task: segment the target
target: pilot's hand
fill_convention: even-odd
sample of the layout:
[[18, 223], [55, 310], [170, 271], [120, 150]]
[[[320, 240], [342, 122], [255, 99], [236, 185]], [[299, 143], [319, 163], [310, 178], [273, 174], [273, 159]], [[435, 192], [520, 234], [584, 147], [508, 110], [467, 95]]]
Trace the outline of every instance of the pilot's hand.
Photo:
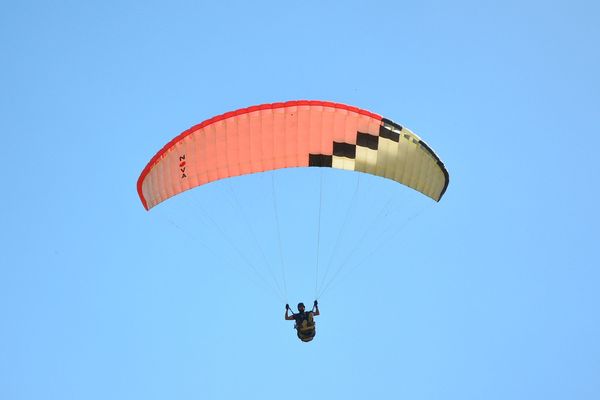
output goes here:
[[286, 304], [285, 306], [287, 311], [288, 310], [290, 309], [289, 304]]
[[316, 299], [314, 302], [314, 306], [318, 306], [318, 302]]

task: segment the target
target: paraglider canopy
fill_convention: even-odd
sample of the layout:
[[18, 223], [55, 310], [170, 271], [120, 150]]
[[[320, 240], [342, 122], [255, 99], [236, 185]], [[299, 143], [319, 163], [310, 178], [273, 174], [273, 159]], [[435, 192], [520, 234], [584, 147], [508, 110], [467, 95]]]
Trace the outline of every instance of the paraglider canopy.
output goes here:
[[449, 182], [448, 173], [443, 163], [431, 148], [413, 132], [377, 114], [351, 106], [332, 102], [300, 100], [254, 106], [223, 114], [205, 121], [185, 131], [171, 141], [152, 158], [140, 175], [137, 186], [139, 197], [147, 210], [167, 199], [187, 190], [219, 179], [277, 169], [295, 167], [327, 167], [366, 173], [391, 179], [410, 187], [437, 201], [444, 195]]

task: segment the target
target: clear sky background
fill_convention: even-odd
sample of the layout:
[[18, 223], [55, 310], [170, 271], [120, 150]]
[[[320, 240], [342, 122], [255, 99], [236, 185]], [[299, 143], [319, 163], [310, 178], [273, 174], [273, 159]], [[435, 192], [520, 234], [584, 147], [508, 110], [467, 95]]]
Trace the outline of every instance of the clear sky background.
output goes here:
[[[600, 399], [600, 299], [598, 151], [600, 140], [600, 11], [596, 1], [478, 1], [362, 2], [36, 1], [3, 2], [0, 13], [1, 206], [0, 211], [0, 399], [367, 399]], [[362, 176], [347, 225], [341, 226], [358, 181], [355, 175], [313, 169], [281, 171], [211, 184], [179, 196], [146, 213], [137, 196], [135, 182], [146, 163], [169, 140], [187, 128], [217, 114], [251, 105], [297, 99], [332, 100], [368, 109], [404, 125], [423, 137], [445, 162], [452, 178], [446, 196], [438, 204], [390, 181]], [[351, 253], [350, 261], [322, 297], [316, 339], [307, 345], [297, 340], [290, 321], [283, 321], [284, 301], [311, 303], [329, 258], [334, 266]], [[285, 263], [287, 298], [279, 299], [242, 258], [246, 257], [266, 279], [270, 263], [280, 286], [279, 243]], [[316, 270], [319, 197], [322, 201], [319, 276]]]

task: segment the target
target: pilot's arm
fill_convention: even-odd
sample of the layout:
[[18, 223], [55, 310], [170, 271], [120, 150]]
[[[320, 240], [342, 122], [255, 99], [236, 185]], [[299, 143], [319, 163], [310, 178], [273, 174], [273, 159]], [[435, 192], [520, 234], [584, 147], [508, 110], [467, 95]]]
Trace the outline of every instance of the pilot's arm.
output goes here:
[[291, 316], [288, 315], [288, 312], [292, 312], [291, 311], [288, 304], [286, 304], [285, 320], [295, 320], [293, 313], [293, 311]]

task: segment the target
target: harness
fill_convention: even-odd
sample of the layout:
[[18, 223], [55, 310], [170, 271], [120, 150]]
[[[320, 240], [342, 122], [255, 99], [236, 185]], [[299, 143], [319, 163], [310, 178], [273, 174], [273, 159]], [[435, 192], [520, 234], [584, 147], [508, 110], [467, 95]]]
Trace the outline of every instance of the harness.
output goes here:
[[[304, 342], [308, 342], [312, 341], [316, 333], [316, 328], [314, 320], [314, 306], [313, 310], [304, 313], [305, 315], [299, 322], [297, 318], [294, 327], [297, 331], [297, 335], [300, 340]], [[295, 317], [299, 315], [292, 312], [292, 315]]]

